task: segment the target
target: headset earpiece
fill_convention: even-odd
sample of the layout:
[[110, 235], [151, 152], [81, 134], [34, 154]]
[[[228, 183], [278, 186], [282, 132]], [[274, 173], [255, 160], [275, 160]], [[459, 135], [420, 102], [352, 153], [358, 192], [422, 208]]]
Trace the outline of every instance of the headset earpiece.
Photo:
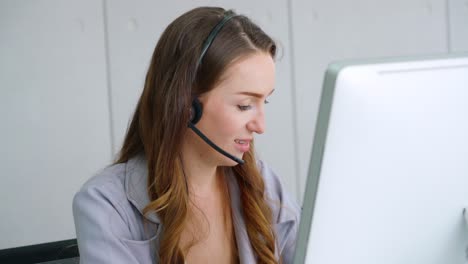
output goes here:
[[190, 123], [194, 124], [198, 123], [201, 118], [203, 110], [202, 109], [202, 105], [198, 98], [194, 98], [196, 99], [193, 99], [191, 108], [190, 113]]

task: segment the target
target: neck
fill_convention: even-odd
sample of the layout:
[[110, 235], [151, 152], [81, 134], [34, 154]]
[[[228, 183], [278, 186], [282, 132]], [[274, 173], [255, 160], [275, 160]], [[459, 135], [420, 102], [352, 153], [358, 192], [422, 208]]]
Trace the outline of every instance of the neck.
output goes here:
[[189, 193], [194, 194], [198, 196], [206, 196], [211, 194], [218, 189], [219, 185], [220, 187], [221, 179], [220, 175], [218, 172], [216, 167], [204, 168], [197, 165], [195, 166], [187, 166], [185, 162], [183, 162], [187, 181], [189, 190]]
[[202, 153], [198, 152], [196, 146], [195, 148], [193, 142], [185, 141], [182, 147], [182, 154], [181, 158], [190, 193], [197, 195], [205, 196], [210, 194], [219, 189], [221, 177], [221, 173], [219, 173], [217, 165], [210, 161], [209, 157], [206, 156]]

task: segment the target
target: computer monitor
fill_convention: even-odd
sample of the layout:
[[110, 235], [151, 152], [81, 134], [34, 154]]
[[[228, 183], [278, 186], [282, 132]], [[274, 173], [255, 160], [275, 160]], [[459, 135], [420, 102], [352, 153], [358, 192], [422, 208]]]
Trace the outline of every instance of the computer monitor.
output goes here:
[[468, 224], [464, 218], [463, 209], [468, 206], [468, 54], [426, 58], [392, 59], [363, 62], [343, 62], [331, 64], [326, 72], [305, 192], [294, 263], [329, 264], [459, 264], [468, 263]]

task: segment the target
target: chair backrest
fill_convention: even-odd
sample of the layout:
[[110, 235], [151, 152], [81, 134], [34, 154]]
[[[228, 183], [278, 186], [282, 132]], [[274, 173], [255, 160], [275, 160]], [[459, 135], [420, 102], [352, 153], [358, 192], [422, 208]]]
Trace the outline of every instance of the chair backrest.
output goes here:
[[35, 264], [39, 263], [48, 264], [64, 264], [79, 263], [79, 253], [76, 239], [69, 239], [71, 240], [66, 240], [46, 243], [0, 250], [0, 263], [5, 264]]

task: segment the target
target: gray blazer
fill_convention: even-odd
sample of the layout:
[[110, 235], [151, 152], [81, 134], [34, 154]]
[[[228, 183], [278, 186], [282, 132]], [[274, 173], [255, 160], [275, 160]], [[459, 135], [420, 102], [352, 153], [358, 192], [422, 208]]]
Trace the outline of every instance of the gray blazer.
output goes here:
[[[142, 215], [143, 208], [150, 202], [147, 193], [147, 173], [146, 162], [144, 158], [140, 157], [129, 160], [127, 163], [114, 165], [106, 168], [88, 181], [75, 196], [73, 202], [73, 211], [80, 256], [80, 263], [99, 264], [107, 263], [118, 264], [128, 264], [133, 263], [152, 264], [157, 263], [156, 258], [161, 230], [161, 222], [156, 214]], [[284, 263], [292, 263], [294, 254], [299, 217], [299, 208], [295, 201], [288, 196], [278, 178], [263, 162], [259, 161], [258, 164], [265, 181], [267, 196], [272, 200], [270, 204], [275, 222], [274, 227], [277, 237], [277, 252], [282, 256]], [[238, 185], [235, 179], [226, 174], [231, 199], [232, 215], [237, 244], [240, 263], [255, 263], [255, 256], [247, 234], [241, 208]]]

